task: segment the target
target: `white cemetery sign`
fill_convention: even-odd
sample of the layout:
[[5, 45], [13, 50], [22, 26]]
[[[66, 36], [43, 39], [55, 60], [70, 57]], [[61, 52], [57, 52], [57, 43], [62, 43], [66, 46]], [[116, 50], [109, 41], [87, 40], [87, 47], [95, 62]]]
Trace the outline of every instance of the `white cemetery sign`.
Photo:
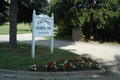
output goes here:
[[54, 17], [52, 13], [52, 17], [50, 17], [46, 15], [42, 14], [40, 15], [36, 15], [35, 10], [33, 12], [33, 22], [32, 35], [32, 56], [31, 54], [32, 58], [35, 58], [35, 37], [42, 37], [47, 36], [51, 36], [51, 53], [53, 53], [53, 31], [54, 21]]

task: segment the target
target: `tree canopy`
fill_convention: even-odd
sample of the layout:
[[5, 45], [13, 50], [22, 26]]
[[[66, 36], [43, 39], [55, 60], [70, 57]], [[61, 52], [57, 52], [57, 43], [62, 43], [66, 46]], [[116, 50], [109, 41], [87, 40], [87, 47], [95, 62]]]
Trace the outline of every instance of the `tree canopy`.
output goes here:
[[48, 5], [48, 4], [47, 0], [32, 0], [34, 1], [26, 0], [20, 0], [18, 3], [18, 12], [17, 10], [18, 16], [17, 14], [18, 19], [18, 23], [22, 22], [26, 23], [30, 23], [32, 20], [32, 16], [33, 10], [36, 10], [36, 14], [38, 14], [45, 13], [43, 14], [47, 13]]
[[7, 12], [9, 5], [6, 1], [2, 0], [0, 0], [0, 25], [1, 25], [6, 22], [8, 21], [8, 16]]
[[120, 38], [118, 38], [120, 35], [119, 30], [120, 30], [118, 26], [120, 21], [120, 5], [119, 5], [117, 0], [52, 0], [50, 4], [50, 10], [49, 14], [54, 13], [55, 17], [55, 24], [58, 25], [59, 31], [59, 35], [64, 36], [69, 35], [67, 36], [72, 36], [72, 28], [79, 27], [83, 28], [83, 32], [86, 38], [90, 39], [90, 36], [93, 36], [94, 38], [95, 39], [104, 41], [106, 40], [110, 41], [112, 40], [116, 40], [120, 39]]

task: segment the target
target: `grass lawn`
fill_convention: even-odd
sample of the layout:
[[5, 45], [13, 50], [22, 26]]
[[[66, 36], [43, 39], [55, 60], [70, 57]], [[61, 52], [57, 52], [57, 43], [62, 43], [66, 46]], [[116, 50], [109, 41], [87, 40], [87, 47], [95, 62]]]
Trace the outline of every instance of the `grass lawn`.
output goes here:
[[42, 65], [47, 63], [51, 61], [56, 62], [60, 60], [60, 59], [64, 60], [65, 59], [73, 59], [75, 57], [79, 57], [81, 56], [74, 53], [63, 50], [56, 48], [54, 48], [54, 52], [52, 55], [50, 52], [50, 47], [38, 46], [36, 46], [35, 51], [36, 49], [36, 54], [35, 54], [36, 56], [35, 57], [37, 58], [33, 59], [31, 57], [31, 45], [27, 44], [18, 44], [18, 48], [16, 49], [9, 49], [8, 47], [8, 43], [0, 43], [0, 68], [7, 69], [22, 70], [28, 70], [28, 66], [32, 65], [33, 64], [38, 64]]
[[[30, 33], [29, 31], [29, 27], [28, 24], [21, 23], [17, 25], [17, 34], [21, 34]], [[9, 34], [9, 24], [10, 26], [9, 22], [7, 23], [6, 23], [0, 26], [0, 35], [5, 35]], [[57, 31], [57, 29], [58, 28], [54, 27], [54, 31]]]
[[[29, 32], [29, 28], [28, 24], [20, 23], [22, 24], [18, 24], [17, 27], [17, 34], [18, 34], [31, 33]], [[9, 34], [9, 22], [7, 23], [3, 24], [5, 25], [0, 26], [0, 35], [5, 35]]]

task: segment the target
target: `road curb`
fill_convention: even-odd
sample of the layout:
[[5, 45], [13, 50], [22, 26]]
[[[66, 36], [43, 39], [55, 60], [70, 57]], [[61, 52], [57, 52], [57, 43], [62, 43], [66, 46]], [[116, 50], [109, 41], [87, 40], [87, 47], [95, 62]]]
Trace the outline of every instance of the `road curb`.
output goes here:
[[52, 80], [56, 79], [63, 80], [63, 79], [67, 80], [72, 79], [84, 78], [88, 78], [93, 77], [91, 78], [100, 77], [104, 77], [105, 76], [104, 73], [105, 73], [104, 70], [106, 69], [102, 68], [99, 70], [93, 70], [79, 71], [64, 72], [41, 72], [27, 71], [20, 71], [14, 70], [0, 69], [0, 77], [5, 77], [16, 78], [33, 79], [37, 80], [40, 79], [38, 80], [43, 79], [47, 80], [50, 79], [54, 79]]

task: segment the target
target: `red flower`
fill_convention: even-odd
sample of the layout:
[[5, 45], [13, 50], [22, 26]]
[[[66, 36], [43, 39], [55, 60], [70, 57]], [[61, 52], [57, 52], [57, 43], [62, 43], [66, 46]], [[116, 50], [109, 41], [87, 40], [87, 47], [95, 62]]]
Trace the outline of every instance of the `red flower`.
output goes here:
[[65, 67], [67, 67], [67, 64], [64, 64]]
[[76, 57], [75, 58], [76, 60]]
[[39, 68], [41, 68], [40, 65]]
[[88, 59], [92, 61], [92, 58]]
[[58, 60], [61, 62], [63, 60]]
[[87, 60], [87, 58], [84, 59]]
[[37, 67], [37, 64], [36, 65]]
[[85, 64], [84, 62], [83, 67]]
[[81, 58], [84, 59], [84, 56]]
[[97, 64], [99, 63], [97, 61], [93, 61]]
[[68, 60], [69, 62], [69, 59]]
[[97, 67], [97, 64], [94, 66]]
[[49, 64], [52, 64], [52, 62], [49, 62]]
[[70, 69], [72, 66], [69, 66]]
[[53, 67], [51, 63], [50, 67]]
[[78, 59], [75, 60], [78, 61]]

